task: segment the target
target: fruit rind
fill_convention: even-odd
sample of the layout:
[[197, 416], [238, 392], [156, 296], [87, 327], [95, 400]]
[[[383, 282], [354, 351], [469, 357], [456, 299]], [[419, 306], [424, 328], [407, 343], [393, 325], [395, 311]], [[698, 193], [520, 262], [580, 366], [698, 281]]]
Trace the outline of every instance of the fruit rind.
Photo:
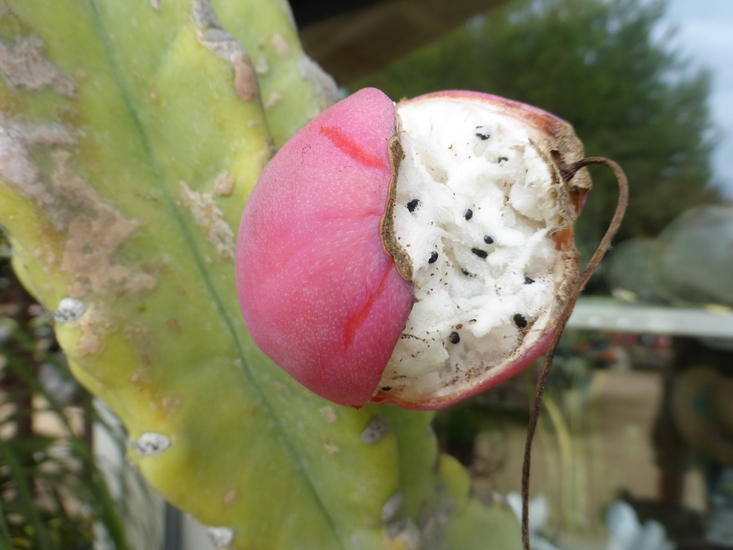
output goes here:
[[386, 363], [402, 329], [412, 303], [412, 286], [400, 276], [390, 255], [384, 249], [378, 234], [393, 176], [387, 147], [394, 133], [394, 104], [381, 91], [366, 89], [332, 107], [289, 140], [265, 170], [248, 203], [241, 223], [237, 254], [238, 287], [245, 321], [255, 342], [274, 361], [306, 387], [339, 404], [362, 407], [374, 392]]

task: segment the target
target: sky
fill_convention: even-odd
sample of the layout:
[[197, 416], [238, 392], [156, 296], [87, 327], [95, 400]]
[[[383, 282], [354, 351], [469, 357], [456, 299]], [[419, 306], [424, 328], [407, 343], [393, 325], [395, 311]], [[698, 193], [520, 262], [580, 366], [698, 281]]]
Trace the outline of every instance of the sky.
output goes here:
[[690, 57], [695, 65], [707, 67], [712, 72], [712, 88], [710, 98], [711, 114], [718, 131], [718, 145], [714, 155], [714, 179], [721, 187], [729, 200], [733, 200], [733, 0], [668, 0], [667, 21], [677, 28], [677, 46], [682, 52]]

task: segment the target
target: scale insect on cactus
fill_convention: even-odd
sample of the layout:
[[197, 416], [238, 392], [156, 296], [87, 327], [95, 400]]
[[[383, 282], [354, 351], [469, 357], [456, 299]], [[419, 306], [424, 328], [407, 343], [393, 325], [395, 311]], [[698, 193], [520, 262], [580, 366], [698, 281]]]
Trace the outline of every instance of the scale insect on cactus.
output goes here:
[[369, 403], [390, 403], [414, 409], [438, 409], [492, 386], [521, 370], [546, 350], [561, 312], [578, 280], [578, 255], [573, 242], [573, 226], [591, 182], [583, 169], [569, 177], [559, 167], [583, 159], [583, 148], [569, 124], [539, 109], [487, 94], [458, 91], [434, 93], [395, 104], [377, 89], [363, 89], [327, 110], [287, 142], [266, 168], [244, 210], [237, 250], [237, 273], [240, 301], [249, 331], [263, 351], [307, 388], [337, 403], [359, 407]]

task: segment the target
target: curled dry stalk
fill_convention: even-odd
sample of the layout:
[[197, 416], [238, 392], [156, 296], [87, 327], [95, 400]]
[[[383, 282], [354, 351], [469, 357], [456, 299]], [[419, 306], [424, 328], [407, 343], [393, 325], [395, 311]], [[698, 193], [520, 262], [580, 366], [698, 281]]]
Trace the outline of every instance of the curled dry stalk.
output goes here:
[[618, 182], [619, 196], [615, 212], [607, 230], [591, 259], [578, 281], [558, 321], [558, 325], [549, 348], [545, 355], [538, 380], [532, 406], [525, 446], [522, 473], [522, 542], [524, 550], [530, 550], [529, 527], [529, 488], [532, 444], [537, 425], [550, 368], [558, 344], [565, 326], [582, 291], [610, 247], [623, 218], [628, 202], [628, 180], [620, 166], [613, 161], [600, 157], [589, 157], [569, 165], [560, 165], [559, 169], [564, 179], [568, 181], [573, 178], [576, 172], [586, 166], [593, 164], [605, 165], [612, 170]]

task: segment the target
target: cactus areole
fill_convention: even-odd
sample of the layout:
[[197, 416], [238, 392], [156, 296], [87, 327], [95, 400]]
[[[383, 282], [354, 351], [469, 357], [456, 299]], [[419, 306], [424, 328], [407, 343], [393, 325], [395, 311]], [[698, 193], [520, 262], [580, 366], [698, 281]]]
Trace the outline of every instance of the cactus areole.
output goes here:
[[491, 95], [460, 91], [434, 93], [395, 104], [376, 89], [364, 89], [331, 107], [290, 139], [267, 166], [247, 203], [240, 228], [236, 262], [238, 290], [245, 321], [254, 341], [272, 360], [310, 390], [334, 402], [357, 407], [372, 403], [388, 403], [415, 409], [439, 409], [496, 384], [520, 371], [543, 353], [578, 276], [578, 255], [573, 242], [573, 226], [591, 182], [583, 169], [567, 181], [560, 166], [582, 159], [584, 150], [569, 124], [539, 109]]

